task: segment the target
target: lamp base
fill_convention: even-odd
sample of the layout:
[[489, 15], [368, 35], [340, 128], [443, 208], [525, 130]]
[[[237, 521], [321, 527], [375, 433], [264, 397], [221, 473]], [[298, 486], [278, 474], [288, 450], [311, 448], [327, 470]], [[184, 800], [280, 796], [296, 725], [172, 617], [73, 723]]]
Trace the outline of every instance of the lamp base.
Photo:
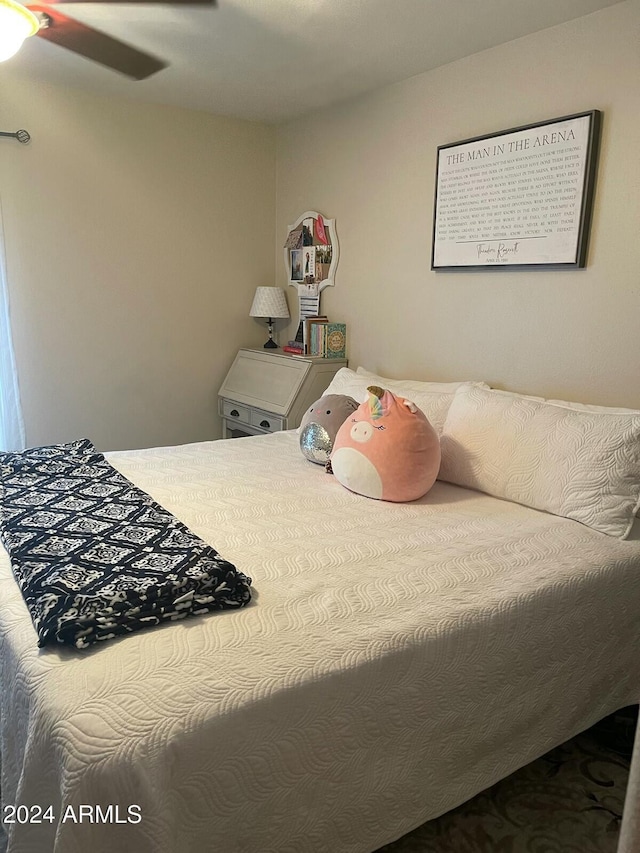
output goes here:
[[277, 344], [273, 339], [273, 318], [268, 318], [267, 322], [269, 334], [269, 340], [262, 347], [270, 349], [274, 348], [278, 348]]

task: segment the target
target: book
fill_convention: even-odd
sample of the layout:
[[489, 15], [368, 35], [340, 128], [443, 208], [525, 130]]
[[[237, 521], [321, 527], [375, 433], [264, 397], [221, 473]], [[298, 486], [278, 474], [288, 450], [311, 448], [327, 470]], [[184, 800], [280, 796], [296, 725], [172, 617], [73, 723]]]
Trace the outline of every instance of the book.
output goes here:
[[324, 355], [328, 358], [346, 358], [346, 324], [342, 323], [328, 323], [326, 329], [326, 346]]
[[310, 354], [310, 327], [312, 322], [321, 322], [325, 323], [328, 322], [326, 315], [317, 315], [313, 316], [306, 316], [302, 322], [303, 328], [303, 345], [305, 353]]
[[283, 346], [281, 351], [291, 354], [304, 355], [304, 351], [301, 347]]
[[324, 356], [324, 345], [326, 328], [328, 324], [327, 321], [312, 321], [310, 324], [310, 347], [309, 354], [319, 356]]

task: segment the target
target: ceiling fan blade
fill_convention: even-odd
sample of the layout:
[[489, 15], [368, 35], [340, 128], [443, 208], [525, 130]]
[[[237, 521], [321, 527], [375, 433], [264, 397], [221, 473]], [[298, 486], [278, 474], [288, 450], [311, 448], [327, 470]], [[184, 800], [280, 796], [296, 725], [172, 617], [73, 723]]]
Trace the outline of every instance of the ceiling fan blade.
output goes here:
[[52, 6], [58, 3], [65, 3], [65, 4], [78, 2], [81, 3], [107, 3], [111, 4], [124, 3], [131, 5], [205, 5], [217, 7], [217, 0], [51, 0]]
[[139, 81], [166, 67], [166, 63], [129, 45], [64, 15], [48, 6], [28, 5], [31, 11], [46, 15], [49, 22], [48, 26], [38, 30], [38, 36]]

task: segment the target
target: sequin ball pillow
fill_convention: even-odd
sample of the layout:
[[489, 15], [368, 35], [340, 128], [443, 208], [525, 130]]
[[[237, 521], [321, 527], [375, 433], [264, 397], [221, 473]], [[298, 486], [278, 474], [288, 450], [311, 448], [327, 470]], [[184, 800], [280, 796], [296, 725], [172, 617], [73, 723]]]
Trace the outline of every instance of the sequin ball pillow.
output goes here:
[[347, 417], [351, 415], [358, 407], [358, 402], [350, 396], [339, 394], [332, 394], [324, 396], [315, 402], [307, 411], [302, 419], [300, 427], [300, 447], [303, 454], [309, 461], [319, 464], [325, 464], [329, 458], [337, 432]]

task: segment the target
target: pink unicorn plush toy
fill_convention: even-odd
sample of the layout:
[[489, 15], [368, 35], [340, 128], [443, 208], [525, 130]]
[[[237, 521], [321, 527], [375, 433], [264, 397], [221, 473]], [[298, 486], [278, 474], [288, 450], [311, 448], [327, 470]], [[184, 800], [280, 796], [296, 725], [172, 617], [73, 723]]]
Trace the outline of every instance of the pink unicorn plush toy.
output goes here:
[[413, 501], [425, 495], [434, 484], [439, 470], [441, 458], [439, 438], [426, 417], [413, 403], [375, 386], [370, 386], [368, 399], [344, 422], [338, 431], [330, 460], [331, 468], [338, 481], [349, 490], [368, 497], [395, 502]]

